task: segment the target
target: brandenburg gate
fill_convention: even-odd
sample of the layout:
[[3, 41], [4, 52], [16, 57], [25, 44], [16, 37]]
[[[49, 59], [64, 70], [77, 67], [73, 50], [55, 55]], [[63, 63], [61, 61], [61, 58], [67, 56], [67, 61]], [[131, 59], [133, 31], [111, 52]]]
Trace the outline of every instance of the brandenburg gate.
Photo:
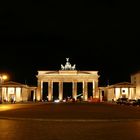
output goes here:
[[77, 99], [77, 83], [82, 83], [82, 88], [83, 100], [86, 101], [88, 100], [88, 84], [89, 82], [92, 83], [92, 97], [95, 98], [99, 98], [98, 83], [98, 77], [99, 79], [98, 71], [80, 71], [76, 70], [76, 66], [75, 64], [72, 66], [69, 61], [69, 58], [66, 58], [66, 64], [63, 66], [61, 63], [61, 70], [57, 71], [38, 71], [38, 75], [36, 76], [38, 80], [38, 85], [36, 97], [36, 101], [37, 99], [38, 101], [43, 99], [43, 82], [47, 82], [48, 84], [48, 101], [52, 101], [53, 99], [53, 83], [55, 82], [59, 83], [58, 86], [59, 93], [58, 94], [58, 98], [61, 102], [63, 99], [63, 83], [67, 82], [71, 82], [72, 84], [72, 99], [73, 97], [76, 101]]

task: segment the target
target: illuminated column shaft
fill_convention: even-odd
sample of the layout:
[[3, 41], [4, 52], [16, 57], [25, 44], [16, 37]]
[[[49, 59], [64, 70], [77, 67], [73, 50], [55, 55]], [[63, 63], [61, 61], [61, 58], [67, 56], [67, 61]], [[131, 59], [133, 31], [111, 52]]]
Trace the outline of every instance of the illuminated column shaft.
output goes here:
[[103, 102], [102, 101], [102, 89], [99, 89], [99, 101]]
[[63, 100], [63, 82], [59, 82], [59, 99], [60, 101]]
[[14, 88], [14, 101], [17, 101], [16, 90], [16, 88]]
[[76, 101], [77, 99], [77, 82], [73, 82], [73, 97]]
[[116, 88], [114, 88], [114, 99], [116, 99]]
[[[20, 93], [21, 91], [21, 101], [23, 101], [23, 92], [22, 94], [23, 90], [22, 87]], [[8, 99], [9, 101], [9, 97], [8, 95]], [[35, 95], [36, 97], [38, 96], [36, 95]], [[36, 94], [37, 94], [37, 93], [36, 92]]]
[[38, 86], [37, 91], [36, 98], [39, 102], [42, 98], [43, 90], [43, 82], [42, 81], [38, 81]]
[[93, 81], [92, 86], [92, 93], [94, 95], [92, 95], [94, 99], [96, 97], [95, 92], [95, 81]]
[[99, 98], [99, 94], [98, 85], [98, 81], [95, 81], [95, 87], [94, 85], [95, 91], [95, 98]]
[[[38, 85], [37, 89], [36, 100], [39, 101], [40, 100], [41, 88], [41, 81], [38, 81]], [[22, 95], [23, 95], [23, 94], [22, 93]]]
[[6, 86], [6, 101], [8, 101], [8, 88]]
[[86, 101], [88, 100], [88, 95], [87, 86], [87, 82], [84, 81], [83, 84], [83, 100]]
[[122, 88], [120, 88], [120, 99], [122, 96]]
[[48, 101], [52, 101], [53, 89], [53, 82], [48, 82]]
[[33, 95], [33, 102], [36, 98], [36, 90], [34, 90]]
[[41, 81], [41, 87], [40, 100], [44, 99], [43, 98], [43, 81]]
[[130, 99], [131, 98], [130, 93], [130, 88], [128, 86], [128, 98]]
[[3, 94], [2, 85], [0, 88], [0, 101], [3, 101]]

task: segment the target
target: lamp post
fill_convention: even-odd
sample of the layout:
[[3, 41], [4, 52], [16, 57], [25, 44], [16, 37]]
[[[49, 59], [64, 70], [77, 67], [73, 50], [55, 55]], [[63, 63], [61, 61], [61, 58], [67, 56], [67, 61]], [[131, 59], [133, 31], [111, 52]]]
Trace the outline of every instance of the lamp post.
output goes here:
[[2, 85], [5, 79], [6, 80], [8, 78], [7, 75], [3, 74], [0, 74], [0, 102], [1, 104], [3, 100], [2, 95]]

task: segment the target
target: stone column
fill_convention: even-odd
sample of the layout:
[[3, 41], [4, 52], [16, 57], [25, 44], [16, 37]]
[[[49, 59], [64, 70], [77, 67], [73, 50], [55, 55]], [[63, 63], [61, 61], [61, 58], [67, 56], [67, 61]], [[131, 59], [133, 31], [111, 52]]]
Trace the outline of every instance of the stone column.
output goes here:
[[42, 100], [43, 90], [43, 82], [42, 81], [38, 81], [38, 86], [37, 90], [36, 99], [38, 101]]
[[48, 101], [52, 101], [53, 91], [53, 82], [51, 81], [49, 82], [48, 83]]
[[72, 95], [75, 100], [77, 100], [77, 82], [73, 82], [73, 90]]
[[101, 103], [103, 99], [102, 92], [104, 90], [101, 89], [99, 89], [99, 100]]
[[2, 92], [2, 85], [0, 88], [0, 101], [3, 101]]
[[116, 88], [114, 88], [114, 98], [112, 99], [116, 99]]
[[120, 88], [120, 98], [122, 98], [122, 88]]
[[95, 81], [93, 81], [92, 84], [92, 97], [95, 98], [96, 97], [95, 92]]
[[35, 101], [36, 97], [36, 90], [34, 88], [33, 92], [34, 90], [33, 95], [33, 101]]
[[16, 94], [16, 87], [14, 87], [14, 101], [18, 100], [17, 99]]
[[43, 100], [43, 81], [41, 81], [41, 92], [40, 97], [41, 99], [39, 100]]
[[[39, 101], [40, 100], [41, 90], [41, 81], [38, 80], [37, 86], [38, 84], [37, 91], [36, 100]], [[22, 95], [23, 95], [23, 94], [22, 93]], [[23, 97], [22, 96], [22, 98], [23, 98]]]
[[23, 97], [22, 90], [23, 92], [22, 87], [19, 88], [21, 88], [20, 93], [20, 97], [21, 95], [20, 100], [21, 101], [23, 101]]
[[132, 98], [130, 96], [130, 88], [128, 86], [128, 99]]
[[95, 90], [95, 95], [94, 96], [95, 98], [99, 98], [99, 94], [98, 87], [98, 81], [95, 81], [95, 86], [94, 86], [95, 88], [94, 92]]
[[83, 81], [83, 100], [86, 101], [88, 100], [88, 95], [87, 86], [87, 82]]
[[62, 101], [63, 99], [63, 82], [59, 82], [59, 100]]
[[8, 88], [6, 86], [6, 103], [9, 99], [7, 98], [9, 98], [8, 93]]

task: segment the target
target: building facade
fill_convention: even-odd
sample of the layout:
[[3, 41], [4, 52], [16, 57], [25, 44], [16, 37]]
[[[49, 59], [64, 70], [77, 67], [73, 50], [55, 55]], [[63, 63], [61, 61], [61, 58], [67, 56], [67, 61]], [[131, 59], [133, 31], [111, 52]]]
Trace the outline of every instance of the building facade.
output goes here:
[[122, 83], [117, 83], [106, 87], [105, 90], [104, 90], [107, 101], [112, 101], [112, 100], [116, 101], [118, 98], [122, 98], [135, 99], [137, 98], [136, 93], [136, 88], [134, 84], [127, 82], [120, 82]]
[[131, 74], [131, 82], [134, 86], [135, 84], [136, 90], [136, 98], [140, 98], [140, 71], [137, 72], [133, 74]]
[[16, 83], [18, 82], [8, 81], [10, 82], [5, 82], [0, 85], [0, 100], [3, 102], [10, 102], [12, 100], [17, 102], [26, 101], [31, 101], [35, 100], [36, 88], [37, 87], [31, 87], [24, 84]]

